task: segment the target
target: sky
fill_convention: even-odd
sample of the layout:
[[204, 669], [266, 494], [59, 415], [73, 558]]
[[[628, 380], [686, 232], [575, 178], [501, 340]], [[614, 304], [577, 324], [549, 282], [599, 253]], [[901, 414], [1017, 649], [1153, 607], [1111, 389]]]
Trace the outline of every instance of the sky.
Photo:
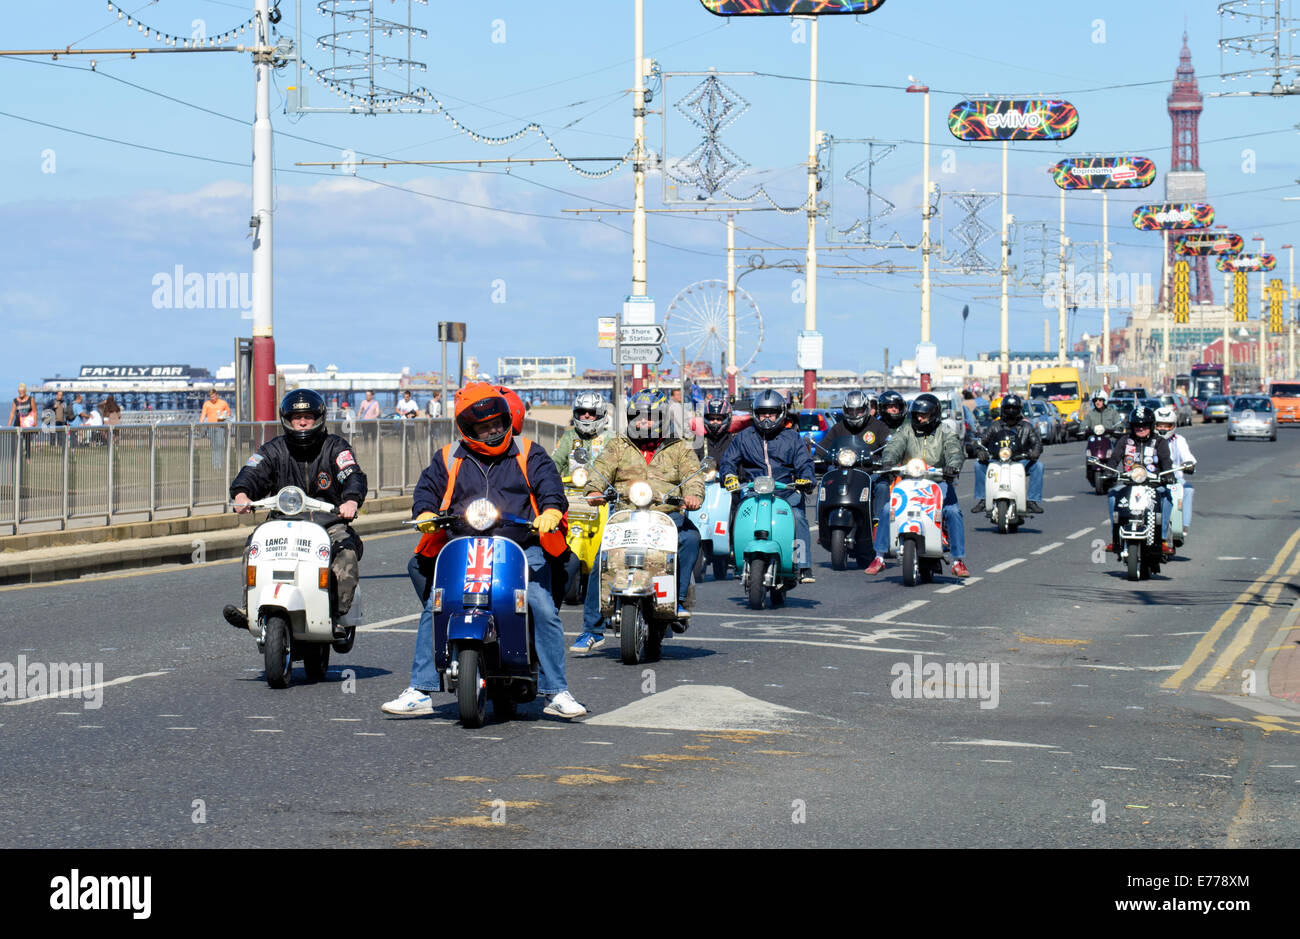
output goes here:
[[[275, 335], [278, 361], [362, 371], [436, 370], [438, 320], [468, 323], [467, 351], [489, 373], [503, 355], [575, 355], [579, 369], [609, 366], [609, 351], [596, 348], [596, 317], [614, 315], [631, 289], [631, 225], [632, 175], [628, 164], [582, 162], [584, 170], [615, 172], [594, 181], [561, 164], [311, 167], [299, 162], [379, 159], [452, 160], [553, 155], [547, 140], [533, 131], [500, 146], [484, 141], [538, 123], [558, 151], [571, 157], [620, 157], [632, 147], [633, 7], [631, 0], [556, 0], [551, 3], [432, 0], [412, 15], [428, 36], [411, 41], [411, 57], [427, 66], [415, 79], [442, 102], [445, 113], [403, 115], [285, 114], [286, 89], [297, 82], [293, 65], [277, 72], [271, 97], [275, 142]], [[158, 288], [178, 271], [210, 278], [249, 274], [253, 71], [247, 53], [2, 57], [0, 232], [0, 384], [73, 374], [81, 364], [190, 364], [214, 369], [231, 361], [234, 338], [252, 333], [236, 299], [177, 310]], [[897, 207], [872, 225], [876, 239], [916, 244], [920, 234], [921, 96], [902, 92], [912, 75], [931, 86], [932, 177], [945, 193], [999, 189], [1000, 147], [959, 142], [947, 131], [947, 110], [967, 96], [1061, 97], [1079, 108], [1079, 130], [1070, 140], [1011, 145], [1009, 211], [1018, 221], [1057, 224], [1058, 195], [1046, 168], [1069, 155], [1118, 152], [1150, 156], [1161, 172], [1154, 187], [1110, 196], [1112, 271], [1158, 282], [1160, 238], [1128, 224], [1135, 204], [1161, 201], [1172, 136], [1165, 107], [1185, 29], [1204, 99], [1200, 155], [1217, 221], [1275, 248], [1300, 236], [1295, 195], [1297, 98], [1208, 97], [1208, 92], [1267, 88], [1262, 74], [1223, 83], [1217, 75], [1254, 64], [1218, 53], [1221, 25], [1213, 0], [1151, 4], [889, 0], [871, 16], [820, 19], [817, 128], [840, 141], [871, 139], [897, 144], [873, 169], [873, 188]], [[719, 71], [722, 82], [749, 105], [719, 136], [749, 167], [729, 188], [742, 197], [761, 187], [783, 208], [805, 199], [810, 45], [807, 22], [778, 17], [721, 19], [693, 0], [646, 0], [645, 51], [665, 73], [647, 119], [648, 147], [674, 165], [703, 139], [676, 107], [703, 78], [673, 73]], [[817, 309], [827, 369], [874, 369], [910, 356], [920, 336], [919, 256], [890, 247], [821, 253]], [[689, 286], [727, 276], [724, 215], [650, 214], [647, 285], [660, 319], [684, 321]], [[106, 0], [7, 4], [2, 47], [16, 49], [160, 47], [110, 11]], [[933, 335], [941, 354], [990, 350], [1000, 345], [996, 278], [935, 275]], [[804, 325], [801, 273], [783, 268], [745, 273], [741, 283], [763, 320], [762, 347], [741, 348], [756, 368], [793, 369], [796, 334]], [[163, 33], [218, 35], [251, 17], [252, 0], [122, 0], [125, 11]], [[744, 269], [763, 246], [768, 264], [802, 262], [807, 223], [801, 213], [737, 212], [737, 263]], [[864, 144], [835, 143], [821, 196], [842, 229], [865, 207], [860, 192], [843, 174], [867, 155]], [[1056, 331], [1055, 303], [1027, 290], [1011, 301], [1011, 348], [1040, 349], [1045, 317]], [[1101, 240], [1100, 198], [1092, 192], [1067, 195], [1067, 236], [1078, 243]], [[317, 69], [330, 63], [316, 41], [331, 28], [312, 0], [302, 3], [303, 59]], [[1084, 306], [1072, 320], [1070, 338], [1100, 331], [1101, 308]], [[297, 1], [281, 0], [280, 34], [297, 38]], [[308, 76], [308, 104], [333, 105], [342, 100]], [[663, 179], [657, 171], [647, 178], [648, 206], [663, 209]], [[961, 219], [947, 201], [934, 240]], [[380, 38], [380, 50], [406, 55], [406, 41]], [[404, 20], [407, 4], [380, 2], [382, 11]], [[982, 217], [997, 228], [996, 204]], [[972, 309], [963, 337], [960, 310]], [[761, 195], [745, 206], [770, 208]]]

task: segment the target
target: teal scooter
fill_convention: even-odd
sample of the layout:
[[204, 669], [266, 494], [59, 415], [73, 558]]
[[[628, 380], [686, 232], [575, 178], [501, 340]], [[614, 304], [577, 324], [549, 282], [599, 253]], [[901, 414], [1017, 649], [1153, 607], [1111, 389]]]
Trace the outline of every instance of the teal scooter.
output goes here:
[[736, 568], [742, 572], [742, 582], [747, 593], [750, 609], [763, 609], [765, 595], [770, 596], [771, 607], [776, 608], [784, 605], [786, 592], [796, 585], [797, 579], [793, 556], [795, 529], [793, 510], [785, 500], [776, 496], [774, 492], [794, 487], [766, 476], [755, 478], [742, 488], [742, 499], [732, 527], [732, 555]]

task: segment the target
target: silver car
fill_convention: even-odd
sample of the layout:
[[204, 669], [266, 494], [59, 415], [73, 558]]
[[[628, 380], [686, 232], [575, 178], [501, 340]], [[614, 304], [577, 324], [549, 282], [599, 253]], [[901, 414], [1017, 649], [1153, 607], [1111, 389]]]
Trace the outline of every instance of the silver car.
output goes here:
[[1217, 422], [1225, 422], [1230, 414], [1232, 401], [1231, 397], [1222, 395], [1215, 395], [1208, 398], [1202, 414], [1202, 423]]
[[1176, 426], [1191, 425], [1193, 420], [1194, 411], [1189, 398], [1181, 393], [1169, 393], [1158, 396], [1161, 404], [1174, 410], [1176, 417]]
[[1227, 438], [1230, 442], [1238, 437], [1264, 437], [1272, 441], [1277, 441], [1277, 415], [1270, 398], [1263, 395], [1243, 395], [1235, 398], [1227, 422]]
[[1065, 423], [1060, 413], [1052, 403], [1038, 399], [1028, 399], [1025, 404], [1025, 415], [1037, 428], [1044, 445], [1054, 444], [1062, 442], [1066, 436]]

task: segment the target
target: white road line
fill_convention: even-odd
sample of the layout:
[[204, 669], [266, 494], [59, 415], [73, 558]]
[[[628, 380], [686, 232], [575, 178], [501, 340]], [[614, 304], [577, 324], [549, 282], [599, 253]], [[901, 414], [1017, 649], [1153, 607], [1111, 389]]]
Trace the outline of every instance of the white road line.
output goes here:
[[411, 614], [405, 616], [397, 617], [357, 627], [357, 632], [370, 631], [375, 631], [383, 629], [389, 626], [407, 622], [418, 621], [421, 614]]
[[177, 718], [182, 717], [185, 715], [177, 714], [161, 714], [156, 717], [165, 718]]
[[[919, 654], [944, 657], [947, 653], [928, 649], [924, 650], [896, 648], [862, 644], [823, 642], [777, 638], [734, 638], [710, 636], [703, 640], [709, 644], [726, 642], [741, 643], [767, 643], [790, 644], [829, 648], [847, 649], [865, 652], [883, 652], [909, 655]], [[890, 623], [896, 626], [910, 626], [915, 624]], [[766, 685], [770, 687], [783, 687], [783, 685]], [[931, 627], [941, 629], [947, 627]]]
[[354, 732], [354, 735], [361, 736], [385, 736], [385, 733], [377, 732]]
[[1074, 495], [1059, 495], [1054, 497], [1045, 498], [1041, 501], [1048, 502], [1063, 502], [1074, 498]]
[[1010, 560], [986, 569], [986, 573], [999, 573], [1025, 561], [1025, 558], [1015, 558]]
[[168, 727], [167, 730], [180, 731], [193, 731], [198, 729], [195, 727]]
[[1192, 631], [1190, 632], [1181, 632], [1165, 634], [1169, 636], [1176, 636], [1181, 637], [1181, 636], [1204, 635], [1209, 631]]
[[475, 740], [500, 741], [504, 738], [495, 736], [474, 736], [469, 738]]
[[1209, 774], [1201, 773], [1197, 776], [1212, 778], [1230, 779], [1233, 778], [1229, 775], [1213, 774]]
[[1063, 545], [1063, 542], [1054, 542], [1030, 552], [1034, 555], [1042, 555]]
[[331, 718], [330, 721], [335, 722], [361, 722], [362, 719], [358, 718]]
[[1244, 560], [1244, 557], [1230, 556], [1221, 556], [1216, 559], [1222, 561], [1229, 561]]
[[156, 677], [168, 674], [168, 671], [158, 671], [131, 676], [125, 676], [108, 681], [95, 683], [83, 686], [64, 692], [53, 692], [43, 695], [0, 702], [2, 704], [7, 706], [20, 705], [53, 698], [66, 698], [74, 694], [84, 694], [85, 692], [122, 684], [142, 678]]
[[102, 729], [104, 725], [78, 725], [78, 729]]
[[1153, 759], [1161, 761], [1178, 762], [1186, 762], [1186, 759], [1182, 758], [1172, 758], [1158, 757]]
[[981, 762], [990, 763], [1009, 764], [1013, 764], [1015, 761], [1007, 760], [985, 759]]
[[932, 592], [939, 594], [945, 594], [955, 592], [966, 588], [985, 578], [976, 576], [972, 576], [958, 583], [939, 588]]
[[1268, 768], [1296, 768], [1296, 764], [1277, 764], [1275, 765], [1269, 765]]
[[647, 734], [650, 735], [675, 735], [671, 732], [657, 731], [648, 731]]
[[584, 744], [589, 745], [613, 745], [613, 742], [603, 741], [583, 741]]
[[271, 720], [276, 719], [272, 716], [248, 715], [247, 719]]
[[1135, 771], [1138, 769], [1134, 767], [1115, 766], [1111, 766], [1103, 765], [1101, 768], [1112, 770], [1129, 771]]
[[909, 602], [901, 607], [879, 614], [875, 617], [871, 618], [868, 622], [887, 623], [892, 617], [909, 612], [927, 604], [930, 601], [924, 600], [915, 600]]
[[1096, 526], [1093, 527], [1082, 529], [1066, 537], [1069, 540], [1073, 540], [1081, 537], [1095, 530]]
[[974, 740], [940, 741], [940, 743], [948, 745], [960, 745], [1002, 747], [1037, 748], [1055, 750], [1060, 749], [1055, 745], [1051, 745], [1035, 743], [990, 739], [976, 739]]
[[250, 732], [259, 733], [282, 733], [283, 731], [279, 729], [254, 729]]
[[1091, 668], [1107, 670], [1138, 671], [1172, 671], [1176, 670], [1180, 667], [1176, 665], [1148, 666], [1129, 666], [1105, 665], [1093, 663], [1083, 664], [1075, 663], [1075, 667]]

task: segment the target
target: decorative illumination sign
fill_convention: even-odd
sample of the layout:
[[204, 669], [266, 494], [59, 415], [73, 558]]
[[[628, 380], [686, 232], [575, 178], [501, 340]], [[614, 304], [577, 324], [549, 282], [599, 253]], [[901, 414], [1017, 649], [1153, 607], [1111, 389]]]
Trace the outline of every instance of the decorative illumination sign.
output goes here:
[[1042, 99], [1018, 100], [996, 99], [964, 100], [950, 110], [948, 121], [950, 132], [959, 139], [968, 141], [1029, 140], [1059, 140], [1072, 136], [1078, 128], [1079, 114], [1070, 102]]
[[1128, 189], [1145, 188], [1153, 183], [1156, 175], [1156, 168], [1153, 161], [1145, 157], [1103, 156], [1074, 157], [1063, 160], [1051, 168], [1053, 179], [1057, 186], [1066, 190], [1113, 189]]

